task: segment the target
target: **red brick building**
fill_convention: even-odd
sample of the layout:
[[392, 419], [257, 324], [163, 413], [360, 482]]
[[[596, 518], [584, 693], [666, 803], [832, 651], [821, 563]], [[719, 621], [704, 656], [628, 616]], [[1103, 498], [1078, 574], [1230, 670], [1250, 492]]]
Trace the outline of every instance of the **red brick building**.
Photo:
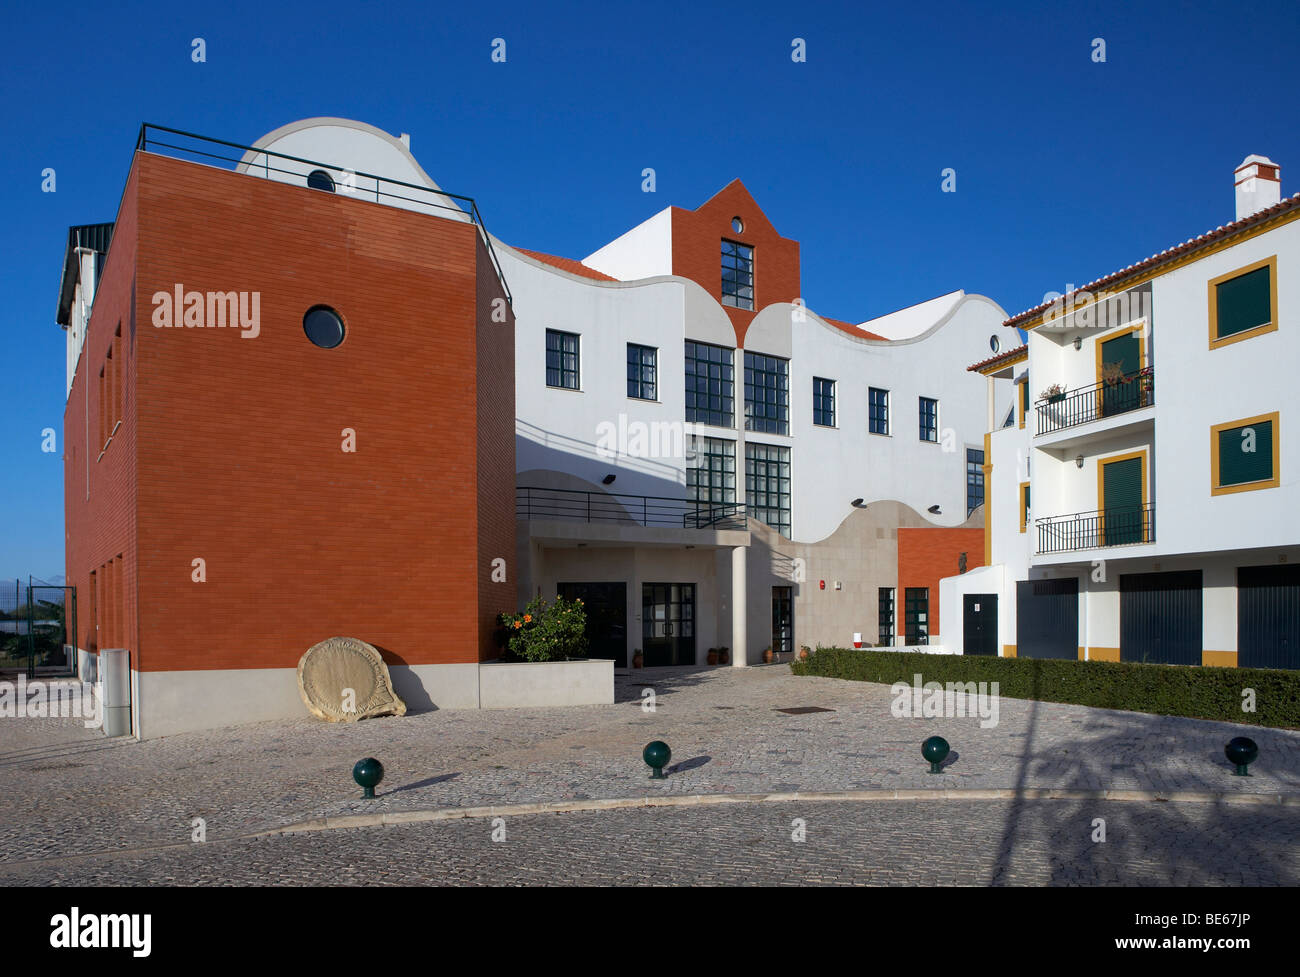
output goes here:
[[[130, 648], [137, 735], [153, 736], [185, 725], [178, 701], [220, 714], [218, 725], [300, 708], [292, 671], [308, 646], [334, 635], [358, 635], [381, 649], [402, 695], [461, 702], [469, 675], [434, 680], [425, 666], [466, 665], [494, 656], [494, 615], [513, 606], [513, 589], [491, 582], [492, 560], [515, 552], [513, 314], [477, 224], [138, 151], [132, 163], [70, 388], [65, 416], [67, 577], [81, 596], [81, 649]], [[342, 341], [327, 349], [309, 339], [303, 317], [321, 305], [336, 312], [343, 325]], [[215, 324], [211, 316], [238, 309], [252, 322]], [[165, 309], [179, 289], [185, 308]]]

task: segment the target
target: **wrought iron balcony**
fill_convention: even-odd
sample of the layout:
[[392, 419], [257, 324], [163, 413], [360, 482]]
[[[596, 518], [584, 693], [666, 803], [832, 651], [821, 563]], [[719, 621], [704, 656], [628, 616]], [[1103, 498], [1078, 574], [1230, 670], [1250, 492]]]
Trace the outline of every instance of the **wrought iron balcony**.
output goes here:
[[1146, 367], [1121, 376], [1113, 382], [1104, 381], [1051, 398], [1041, 399], [1036, 403], [1037, 435], [1042, 435], [1135, 410], [1154, 404], [1154, 367]]
[[1151, 543], [1155, 541], [1155, 507], [1153, 502], [1138, 506], [1109, 507], [1103, 510], [1040, 518], [1035, 521], [1037, 529], [1037, 553], [1041, 555], [1107, 547]]
[[736, 503], [709, 503], [677, 498], [645, 496], [594, 491], [568, 490], [521, 486], [516, 488], [516, 518], [520, 520], [555, 520], [618, 523], [648, 527], [730, 530], [745, 530], [747, 523], [745, 505]]

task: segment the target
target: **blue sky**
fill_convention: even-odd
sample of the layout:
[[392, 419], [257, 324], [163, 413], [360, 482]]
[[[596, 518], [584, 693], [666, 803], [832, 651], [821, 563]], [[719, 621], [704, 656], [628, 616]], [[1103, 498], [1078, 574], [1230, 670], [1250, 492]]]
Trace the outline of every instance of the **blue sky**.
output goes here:
[[[745, 182], [780, 232], [801, 242], [803, 294], [811, 309], [857, 322], [959, 288], [990, 296], [1012, 313], [1233, 219], [1232, 169], [1250, 152], [1264, 153], [1282, 165], [1283, 194], [1300, 189], [1300, 129], [1296, 128], [1300, 8], [1290, 2], [1250, 7], [1224, 3], [959, 4], [770, 3], [540, 4], [508, 1], [495, 4], [220, 4], [192, 12], [176, 4], [124, 3], [7, 9], [0, 24], [6, 138], [0, 148], [7, 219], [1, 224], [5, 383], [0, 401], [0, 579], [63, 573], [62, 444], [66, 340], [53, 319], [67, 226], [112, 220], [141, 121], [247, 143], [285, 122], [309, 116], [342, 115], [412, 135], [412, 152], [441, 186], [476, 198], [490, 231], [511, 243], [570, 257], [582, 257], [666, 205], [694, 208], [736, 176]], [[59, 454], [41, 454], [40, 431], [60, 430]], [[41, 193], [41, 171], [56, 169], [57, 192]], [[643, 168], [656, 169], [657, 193], [641, 192]], [[207, 63], [190, 60], [194, 37], [206, 40]], [[956, 170], [956, 193], [941, 193], [941, 171]], [[793, 38], [806, 39], [807, 62], [791, 61]], [[496, 37], [506, 39], [506, 63], [489, 58]], [[1106, 40], [1105, 63], [1091, 60], [1097, 37]]]

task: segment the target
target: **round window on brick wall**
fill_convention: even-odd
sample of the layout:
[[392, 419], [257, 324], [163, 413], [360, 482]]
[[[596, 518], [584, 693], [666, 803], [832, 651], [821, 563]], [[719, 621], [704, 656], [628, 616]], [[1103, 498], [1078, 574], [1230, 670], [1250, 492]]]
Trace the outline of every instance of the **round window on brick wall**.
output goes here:
[[744, 229], [744, 224], [742, 219], [738, 216], [732, 218], [731, 225], [734, 232], [738, 234], [743, 233]]
[[304, 332], [312, 343], [323, 348], [335, 348], [343, 341], [345, 331], [343, 321], [337, 312], [328, 306], [318, 305], [308, 310], [303, 319]]
[[324, 170], [317, 169], [311, 172], [307, 179], [307, 183], [308, 187], [329, 192], [335, 192], [335, 184], [331, 176]]

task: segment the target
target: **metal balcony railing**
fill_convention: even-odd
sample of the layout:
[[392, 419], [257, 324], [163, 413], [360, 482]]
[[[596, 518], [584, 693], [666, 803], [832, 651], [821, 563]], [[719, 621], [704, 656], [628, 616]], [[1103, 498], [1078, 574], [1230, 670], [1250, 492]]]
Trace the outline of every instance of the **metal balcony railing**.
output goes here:
[[1037, 553], [1041, 555], [1116, 546], [1150, 543], [1155, 541], [1155, 507], [1153, 502], [1138, 506], [1113, 507], [1102, 510], [1041, 518], [1034, 521], [1037, 528]]
[[680, 498], [658, 497], [601, 492], [530, 487], [516, 487], [516, 518], [520, 520], [551, 519], [591, 522], [621, 523], [649, 527], [665, 527], [699, 529], [745, 529], [747, 524], [744, 504], [697, 502]]
[[396, 206], [407, 204], [445, 218], [470, 222], [476, 225], [507, 299], [512, 305], [512, 298], [490, 236], [487, 232], [476, 204], [472, 198], [351, 169], [334, 164], [297, 157], [156, 125], [144, 123], [139, 133], [136, 149], [212, 166], [269, 176], [273, 173], [290, 177], [306, 186], [308, 176], [303, 167], [327, 171], [339, 194]]
[[1037, 436], [1127, 412], [1154, 404], [1154, 370], [1151, 366], [1122, 376], [1113, 383], [1104, 381], [1048, 399], [1040, 399], [1035, 406], [1037, 418]]

